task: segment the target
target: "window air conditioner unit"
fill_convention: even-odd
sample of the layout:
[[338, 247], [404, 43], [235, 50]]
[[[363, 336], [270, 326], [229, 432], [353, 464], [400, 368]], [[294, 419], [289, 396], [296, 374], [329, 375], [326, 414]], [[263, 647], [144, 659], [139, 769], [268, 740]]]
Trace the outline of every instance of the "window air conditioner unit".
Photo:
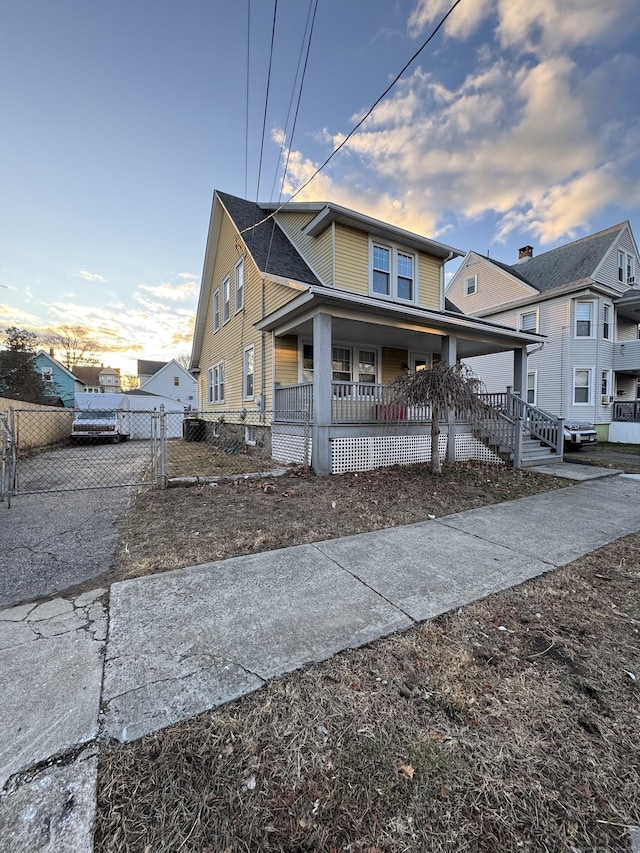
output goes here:
[[605, 406], [609, 404], [609, 396], [607, 395], [602, 395], [601, 398], [601, 405]]
[[627, 282], [629, 284], [635, 284], [635, 276], [629, 276]]

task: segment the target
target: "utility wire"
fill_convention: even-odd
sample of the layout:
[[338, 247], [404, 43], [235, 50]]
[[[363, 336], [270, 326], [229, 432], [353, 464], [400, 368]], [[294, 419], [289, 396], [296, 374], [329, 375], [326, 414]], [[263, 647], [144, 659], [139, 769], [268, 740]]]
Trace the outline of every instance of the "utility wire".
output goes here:
[[[276, 182], [278, 178], [278, 173], [286, 142], [289, 125], [289, 121], [293, 104], [299, 74], [310, 22], [314, 0], [310, 0], [305, 27], [298, 58], [296, 70], [286, 117], [284, 127], [284, 136], [281, 144], [270, 195], [270, 200], [272, 200], [275, 189]], [[316, 4], [317, 7], [317, 0], [315, 0]]]
[[241, 231], [241, 234], [254, 229], [276, 216], [284, 206], [294, 199], [300, 192], [308, 186], [311, 182], [328, 164], [362, 125], [378, 105], [395, 85], [407, 69], [436, 35], [462, 0], [456, 0], [418, 50], [412, 56], [393, 80], [360, 120], [345, 137], [343, 141], [337, 146], [329, 156], [303, 184], [291, 195], [287, 201], [280, 205], [266, 217], [253, 225], [249, 226]]
[[274, 9], [272, 27], [270, 50], [268, 72], [266, 90], [261, 143], [260, 152], [258, 173], [256, 191], [256, 204], [258, 199], [260, 185], [262, 166], [264, 148], [266, 125], [268, 107], [270, 84], [276, 23], [278, 0], [274, 0]]
[[315, 1], [305, 59], [294, 117], [289, 144], [287, 152], [287, 156], [283, 172], [278, 202], [280, 202], [283, 194], [286, 176], [292, 149], [295, 132], [306, 72], [307, 68], [317, 8], [318, 0]]
[[[303, 90], [314, 27], [315, 18], [317, 10], [318, 0], [313, 3], [313, 14], [309, 31], [309, 37], [307, 43], [307, 47], [301, 79], [291, 132], [286, 161], [284, 167], [278, 201], [279, 204], [281, 200], [293, 142], [301, 99]], [[272, 220], [272, 229], [270, 237], [265, 266], [265, 271], [267, 271], [273, 242], [276, 222], [274, 217]], [[311, 3], [308, 11], [311, 13]], [[306, 22], [309, 23], [309, 17]], [[292, 89], [292, 98], [294, 93]], [[283, 147], [280, 148], [282, 153]]]
[[248, 182], [249, 143], [249, 107], [250, 85], [250, 36], [251, 14], [251, 0], [247, 0], [247, 43], [246, 66], [246, 98], [245, 121], [245, 165], [244, 188], [244, 197], [247, 198]]

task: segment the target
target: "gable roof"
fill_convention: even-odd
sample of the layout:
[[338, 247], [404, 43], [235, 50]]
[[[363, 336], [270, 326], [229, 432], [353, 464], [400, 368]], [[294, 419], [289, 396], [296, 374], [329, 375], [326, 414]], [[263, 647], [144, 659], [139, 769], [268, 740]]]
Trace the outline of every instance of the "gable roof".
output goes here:
[[75, 381], [80, 382], [84, 382], [79, 377], [65, 367], [65, 366], [49, 353], [42, 349], [39, 349], [36, 354], [36, 358], [44, 358], [55, 366]]
[[277, 223], [275, 217], [261, 224], [256, 225], [269, 215], [269, 211], [259, 205], [219, 191], [214, 194], [218, 197], [238, 230], [242, 233], [247, 228], [258, 225], [242, 235], [243, 239], [261, 273], [276, 275], [302, 282], [321, 286], [321, 283]]
[[79, 365], [75, 365], [71, 372], [75, 377], [89, 386], [99, 386], [99, 376], [101, 368], [97, 366]]
[[490, 263], [509, 273], [540, 292], [544, 292], [565, 285], [594, 278], [597, 269], [602, 259], [628, 224], [624, 222], [556, 248], [517, 264], [509, 265], [481, 256]]
[[147, 385], [155, 380], [164, 373], [170, 373], [174, 376], [177, 370], [180, 373], [193, 383], [197, 382], [196, 381], [192, 374], [188, 371], [173, 358], [170, 362], [162, 363], [162, 367], [151, 376], [150, 376], [140, 385], [143, 390]]
[[137, 359], [137, 375], [152, 376], [168, 363], [164, 361], [160, 361]]

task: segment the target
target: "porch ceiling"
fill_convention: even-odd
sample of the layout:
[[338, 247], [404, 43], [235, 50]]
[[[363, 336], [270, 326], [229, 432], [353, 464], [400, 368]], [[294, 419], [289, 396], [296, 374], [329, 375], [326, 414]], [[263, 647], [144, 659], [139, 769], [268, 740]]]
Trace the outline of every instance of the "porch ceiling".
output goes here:
[[332, 315], [332, 340], [409, 349], [418, 352], [430, 352], [439, 351], [442, 338], [447, 335], [457, 338], [457, 354], [463, 358], [516, 349], [545, 340], [544, 336], [521, 332], [509, 327], [461, 314], [431, 310], [389, 302], [344, 291], [310, 288], [256, 324], [258, 329], [272, 331], [278, 336], [293, 334], [311, 338], [313, 333], [313, 316], [319, 312]]
[[640, 291], [636, 294], [626, 295], [615, 301], [616, 312], [623, 317], [637, 323], [640, 323]]
[[[444, 332], [437, 330], [425, 330], [393, 327], [374, 322], [335, 317], [332, 320], [332, 340], [337, 343], [376, 346], [407, 350], [412, 352], [421, 353], [439, 352]], [[457, 336], [457, 352], [459, 357], [464, 358], [503, 351], [511, 351], [514, 345], [507, 343], [498, 347], [495, 341], [491, 342]], [[310, 318], [287, 330], [287, 334], [292, 334], [313, 340], [313, 320]]]

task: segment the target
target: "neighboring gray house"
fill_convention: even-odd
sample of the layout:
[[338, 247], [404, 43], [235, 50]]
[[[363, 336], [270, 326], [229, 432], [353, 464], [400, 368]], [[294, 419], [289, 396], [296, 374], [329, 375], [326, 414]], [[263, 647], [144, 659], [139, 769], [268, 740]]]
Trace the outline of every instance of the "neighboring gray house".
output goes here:
[[140, 382], [140, 389], [150, 393], [162, 396], [181, 403], [183, 407], [195, 407], [197, 403], [197, 383], [194, 377], [174, 359], [166, 363], [138, 360], [138, 374]]
[[[519, 262], [509, 265], [470, 251], [446, 289], [447, 296], [467, 314], [547, 336], [546, 342], [528, 347], [527, 402], [566, 420], [595, 423], [600, 440], [640, 442], [640, 404], [636, 403], [640, 362], [640, 342], [638, 332], [640, 317], [640, 259], [629, 221], [617, 225], [536, 256], [531, 245], [519, 249]], [[512, 361], [505, 353], [464, 359], [492, 392], [503, 389], [512, 375]]]

